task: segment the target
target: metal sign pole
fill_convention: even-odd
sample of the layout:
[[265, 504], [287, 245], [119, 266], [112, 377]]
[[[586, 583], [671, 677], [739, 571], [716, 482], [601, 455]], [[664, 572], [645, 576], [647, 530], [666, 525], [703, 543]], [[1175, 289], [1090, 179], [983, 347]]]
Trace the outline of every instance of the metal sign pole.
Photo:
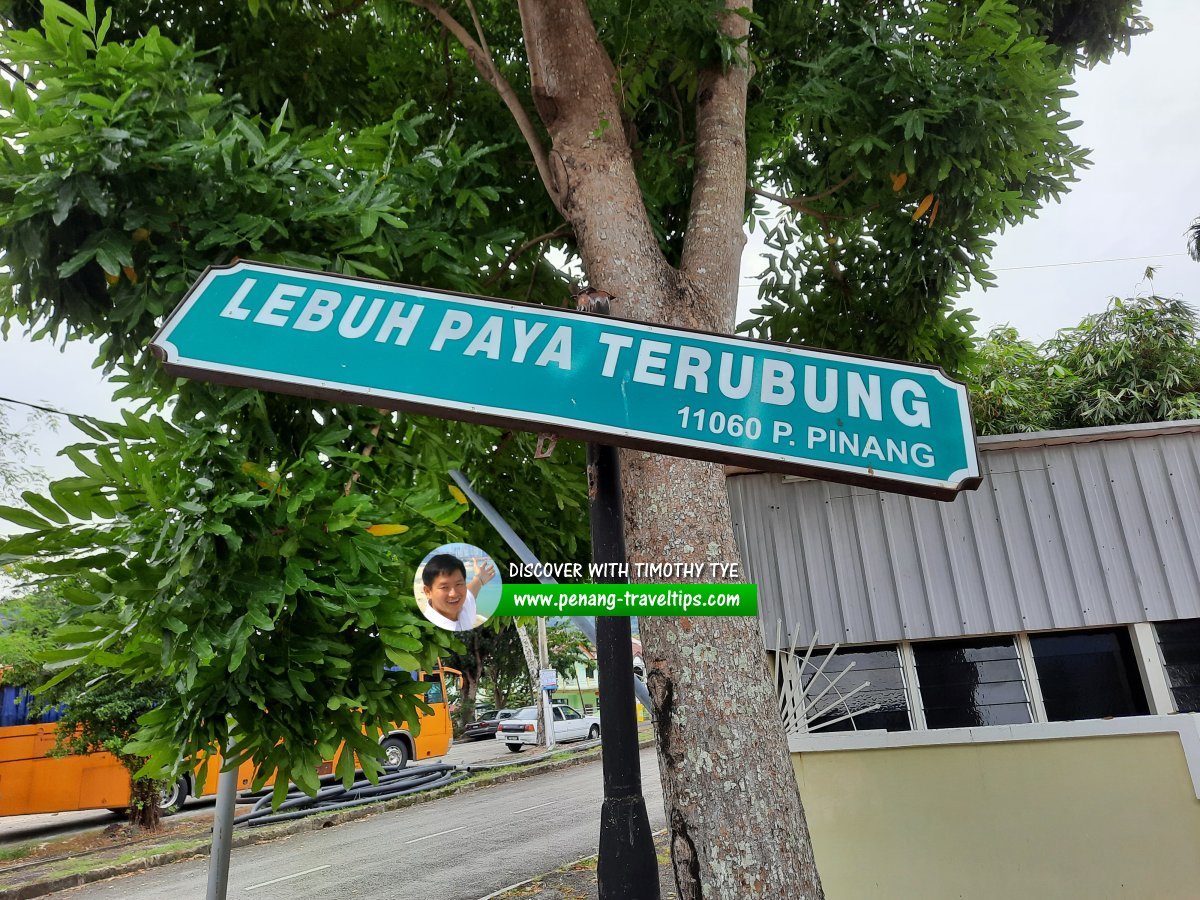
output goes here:
[[[604, 790], [598, 860], [599, 900], [660, 900], [658, 866], [642, 786], [633, 686], [633, 662], [630, 619], [626, 616], [599, 616], [596, 621], [599, 704], [603, 733], [602, 750]], [[620, 480], [616, 448], [590, 444], [587, 449], [593, 560], [598, 563], [626, 563]]]
[[[596, 616], [598, 704], [602, 730], [602, 758], [604, 793], [598, 856], [598, 900], [660, 900], [658, 865], [642, 789], [635, 704], [631, 623], [628, 616]], [[624, 568], [628, 563], [624, 535], [623, 503], [618, 454], [615, 446], [589, 443], [587, 447], [587, 472], [593, 562], [614, 571]], [[609, 315], [611, 296], [606, 291], [586, 289], [575, 297], [578, 310], [601, 317]], [[628, 583], [628, 576], [615, 576], [613, 583]]]
[[[234, 768], [219, 774], [218, 787], [215, 809], [206, 900], [226, 900], [227, 894], [232, 842], [232, 835], [236, 803], [238, 770]], [[233, 744], [227, 746], [226, 761], [233, 756]]]

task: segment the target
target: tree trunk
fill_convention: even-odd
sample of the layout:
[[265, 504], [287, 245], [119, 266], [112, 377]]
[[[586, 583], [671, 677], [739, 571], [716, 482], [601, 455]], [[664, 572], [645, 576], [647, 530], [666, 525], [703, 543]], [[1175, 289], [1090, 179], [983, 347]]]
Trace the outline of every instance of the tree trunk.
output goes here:
[[544, 705], [541, 701], [540, 676], [537, 655], [531, 640], [523, 627], [515, 625], [529, 672], [534, 701], [537, 711], [538, 733], [539, 745], [545, 746], [547, 732], [544, 711]]
[[479, 684], [478, 676], [467, 669], [463, 670], [463, 686], [458, 709], [453, 717], [456, 732], [460, 732], [468, 724], [474, 721], [476, 717], [476, 701]]
[[[523, 0], [520, 4], [535, 104], [552, 140], [550, 191], [573, 228], [591, 285], [615, 295], [614, 313], [656, 323], [726, 332], [732, 330], [741, 247], [746, 174], [745, 102], [749, 63], [703, 73], [697, 98], [696, 175], [681, 268], [673, 269], [661, 254], [643, 205], [625, 135], [619, 126], [621, 110], [614, 93], [614, 69], [596, 35], [585, 0]], [[797, 786], [754, 618], [642, 618], [641, 627], [658, 735], [660, 769], [672, 838], [672, 859], [681, 898], [822, 897]], [[721, 466], [631, 451], [622, 453], [627, 544], [630, 562], [732, 562], [738, 560]], [[747, 21], [737, 14], [725, 14], [719, 24], [730, 39], [746, 37]], [[727, 0], [729, 10], [751, 4]]]
[[[135, 779], [131, 778], [131, 789], [130, 802], [127, 813], [130, 823], [142, 830], [153, 832], [159, 830], [161, 823], [161, 817], [159, 805], [159, 782], [148, 779]], [[141, 768], [140, 762], [135, 768]]]
[[473, 708], [475, 706], [479, 684], [477, 677], [472, 673], [464, 671], [463, 676], [464, 681], [462, 695], [462, 702], [464, 706], [468, 704]]

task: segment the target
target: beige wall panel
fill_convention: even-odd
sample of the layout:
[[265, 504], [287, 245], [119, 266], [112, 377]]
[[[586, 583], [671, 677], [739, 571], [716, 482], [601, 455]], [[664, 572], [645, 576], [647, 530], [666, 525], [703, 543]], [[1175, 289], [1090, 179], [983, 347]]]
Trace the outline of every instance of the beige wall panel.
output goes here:
[[966, 898], [970, 900], [1055, 898], [1189, 900], [1200, 897], [1200, 806], [1177, 733], [1019, 742], [796, 753], [793, 757], [827, 900]]

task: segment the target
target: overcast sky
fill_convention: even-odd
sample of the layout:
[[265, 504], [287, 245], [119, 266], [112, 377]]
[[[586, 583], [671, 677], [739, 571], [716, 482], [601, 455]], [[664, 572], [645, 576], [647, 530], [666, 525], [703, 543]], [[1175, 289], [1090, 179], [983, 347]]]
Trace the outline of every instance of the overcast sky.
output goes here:
[[[978, 314], [982, 331], [1002, 322], [1014, 325], [1023, 336], [1039, 341], [1103, 308], [1111, 296], [1131, 296], [1151, 290], [1143, 276], [1148, 264], [1156, 268], [1153, 291], [1200, 304], [1200, 265], [1186, 256], [1184, 231], [1200, 213], [1200, 58], [1195, 46], [1200, 33], [1200, 3], [1195, 0], [1145, 0], [1144, 10], [1156, 26], [1153, 34], [1136, 40], [1130, 57], [1118, 56], [1112, 64], [1078, 75], [1078, 97], [1068, 103], [1072, 115], [1083, 123], [1076, 133], [1078, 142], [1092, 149], [1093, 164], [1062, 202], [1045, 208], [1038, 217], [1001, 236], [992, 262], [999, 281], [993, 290], [973, 292], [960, 303]], [[72, 412], [111, 417], [110, 388], [91, 367], [92, 355], [78, 343], [61, 352], [50, 342], [34, 343], [15, 333], [0, 341], [0, 397], [42, 403]], [[29, 460], [60, 476], [72, 471], [53, 455], [76, 435], [66, 423], [57, 433], [36, 430], [37, 457]], [[743, 270], [742, 282], [750, 281], [762, 264], [750, 252]], [[19, 406], [3, 405], [10, 423], [22, 426], [26, 417]], [[754, 303], [754, 287], [745, 287], [740, 308], [744, 311]]]

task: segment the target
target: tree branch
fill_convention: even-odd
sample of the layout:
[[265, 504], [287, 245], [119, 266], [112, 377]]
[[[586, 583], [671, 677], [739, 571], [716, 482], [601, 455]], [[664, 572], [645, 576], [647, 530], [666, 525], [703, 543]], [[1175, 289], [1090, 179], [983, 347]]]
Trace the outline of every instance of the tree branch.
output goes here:
[[853, 172], [831, 187], [812, 195], [804, 195], [792, 198], [786, 198], [750, 187], [750, 191], [764, 197], [789, 205], [796, 203], [802, 204], [827, 198], [848, 184], [855, 177]]
[[576, 246], [590, 282], [617, 297], [616, 314], [648, 321], [695, 325], [692, 321], [672, 322], [679, 280], [662, 253], [643, 200], [618, 95], [616, 70], [599, 36], [587, 0], [518, 0], [528, 61], [532, 101], [552, 141], [554, 173], [561, 190], [563, 215], [573, 228]]
[[[356, 465], [343, 490], [343, 496], [349, 496], [354, 486], [358, 481], [361, 473]], [[363, 457], [370, 457], [375, 447], [374, 443], [364, 446], [361, 452]], [[371, 436], [377, 440], [381, 427], [381, 423], [376, 423], [370, 430]], [[385, 415], [390, 415], [390, 411], [386, 410], [378, 410]]]
[[844, 186], [852, 179], [852, 175], [830, 188], [812, 196], [787, 197], [780, 195], [751, 186], [747, 186], [747, 192], [751, 194], [775, 201], [794, 210], [814, 217], [822, 221], [830, 219], [843, 219], [847, 217], [823, 212], [808, 205], [810, 201], [818, 200], [829, 196], [837, 190]]
[[425, 10], [435, 17], [463, 46], [479, 74], [497, 91], [516, 123], [530, 150], [542, 181], [555, 206], [562, 212], [561, 193], [557, 188], [551, 172], [549, 157], [533, 122], [510, 84], [497, 69], [491, 56], [480, 43], [474, 40], [457, 20], [445, 9], [433, 0], [408, 0], [414, 5]]
[[483, 286], [490, 286], [501, 278], [505, 270], [521, 256], [529, 250], [543, 242], [567, 235], [571, 230], [569, 224], [564, 224], [551, 231], [528, 240], [519, 247], [509, 253], [498, 268], [497, 272], [483, 282]]
[[475, 6], [472, 0], [466, 0], [467, 6], [471, 16], [479, 42], [483, 50], [489, 59], [494, 59], [487, 41]]
[[753, 0], [725, 0], [725, 10], [719, 14], [718, 27], [725, 39], [737, 43], [736, 59], [728, 66], [711, 68], [701, 71], [696, 110], [696, 159], [692, 198], [680, 269], [689, 283], [720, 317], [714, 325], [728, 331], [733, 326], [740, 258], [745, 239], [743, 220], [747, 166], [745, 123], [748, 84], [752, 73], [746, 49], [749, 33], [749, 21], [740, 11], [748, 12]]
[[28, 88], [32, 90], [36, 93], [36, 89], [34, 89], [32, 84], [16, 69], [6, 62], [0, 61], [0, 68], [14, 78], [18, 80]]

